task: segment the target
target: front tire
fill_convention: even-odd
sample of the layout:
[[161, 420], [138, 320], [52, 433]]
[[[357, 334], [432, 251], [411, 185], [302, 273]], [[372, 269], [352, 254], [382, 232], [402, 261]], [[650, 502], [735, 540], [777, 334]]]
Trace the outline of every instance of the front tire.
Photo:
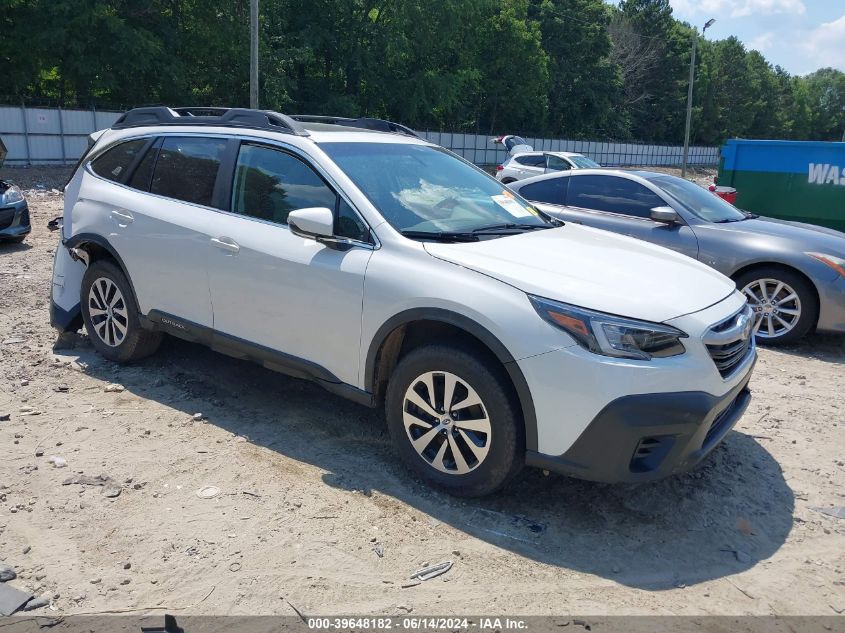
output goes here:
[[524, 428], [504, 369], [472, 350], [444, 345], [428, 345], [414, 350], [401, 359], [390, 378], [385, 401], [388, 429], [397, 451], [405, 463], [427, 482], [457, 496], [474, 497], [487, 495], [502, 487], [519, 472], [524, 463]]
[[813, 288], [804, 277], [792, 271], [774, 267], [764, 267], [748, 271], [736, 279], [737, 287], [745, 294], [755, 314], [755, 335], [759, 344], [777, 345], [793, 343], [809, 333], [816, 325], [819, 313], [818, 300]]
[[83, 277], [80, 296], [82, 316], [86, 331], [95, 349], [102, 355], [110, 360], [122, 363], [138, 360], [150, 355], [156, 351], [162, 339], [162, 334], [143, 329], [140, 324], [139, 313], [130, 284], [118, 266], [107, 260], [93, 261], [87, 269]]

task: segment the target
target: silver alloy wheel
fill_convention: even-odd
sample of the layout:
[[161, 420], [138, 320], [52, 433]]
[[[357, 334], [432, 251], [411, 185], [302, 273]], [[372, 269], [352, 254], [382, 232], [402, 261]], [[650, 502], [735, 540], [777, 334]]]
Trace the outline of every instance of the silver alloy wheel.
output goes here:
[[100, 340], [110, 347], [117, 347], [124, 341], [128, 326], [128, 314], [124, 298], [119, 288], [112, 280], [105, 277], [96, 278], [89, 291], [88, 300], [88, 309], [93, 329]]
[[766, 278], [752, 281], [743, 288], [743, 292], [747, 297], [756, 317], [754, 332], [759, 338], [768, 339], [779, 337], [791, 331], [799, 323], [802, 308], [800, 299], [794, 289], [787, 284], [777, 279]]
[[483, 463], [489, 451], [491, 439], [491, 425], [486, 408], [477, 393], [466, 381], [451, 373], [443, 371], [426, 372], [414, 380], [406, 391], [403, 403], [403, 418], [405, 430], [414, 449], [428, 464], [443, 473], [458, 475], [469, 473]]

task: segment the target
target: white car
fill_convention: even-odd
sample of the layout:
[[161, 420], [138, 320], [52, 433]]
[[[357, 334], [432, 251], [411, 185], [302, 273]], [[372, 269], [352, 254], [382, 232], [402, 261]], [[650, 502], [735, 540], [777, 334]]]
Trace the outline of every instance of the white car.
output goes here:
[[385, 406], [388, 428], [401, 458], [425, 480], [459, 495], [484, 495], [501, 487], [526, 464], [607, 482], [651, 480], [691, 468], [714, 448], [741, 416], [749, 401], [748, 382], [756, 359], [749, 307], [733, 282], [705, 265], [659, 246], [552, 219], [466, 161], [396, 125], [369, 119], [323, 121], [244, 109], [200, 111], [159, 107], [131, 110], [98, 137], [66, 187], [60, 248], [56, 248], [50, 322], [63, 332], [84, 326], [95, 348], [108, 359], [126, 363], [154, 353], [165, 332], [306, 379], [366, 406]]
[[504, 184], [508, 184], [519, 180], [549, 173], [578, 169], [597, 168], [601, 166], [591, 159], [579, 153], [561, 152], [526, 151], [510, 155], [502, 164], [497, 166], [496, 178]]

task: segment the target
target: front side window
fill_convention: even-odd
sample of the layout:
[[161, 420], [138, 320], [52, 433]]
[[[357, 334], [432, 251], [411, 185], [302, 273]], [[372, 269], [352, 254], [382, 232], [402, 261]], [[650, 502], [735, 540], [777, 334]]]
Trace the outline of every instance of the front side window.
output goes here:
[[314, 207], [325, 207], [334, 210], [337, 196], [320, 177], [303, 161], [285, 152], [261, 146], [244, 144], [240, 149], [235, 174], [231, 210], [236, 213], [281, 224], [287, 224], [287, 216], [293, 210]]
[[227, 143], [225, 139], [201, 137], [166, 137], [159, 151], [150, 188], [151, 193], [206, 206], [211, 206], [214, 187], [222, 156]]
[[554, 171], [562, 171], [571, 169], [570, 163], [564, 159], [554, 155], [548, 154], [546, 157], [546, 165], [547, 169]]
[[439, 232], [472, 231], [493, 226], [517, 225], [523, 228], [542, 228], [555, 226], [556, 222], [536, 209], [490, 176], [442, 148], [412, 143], [380, 143], [328, 142], [320, 144], [323, 149], [396, 230], [436, 236]]
[[123, 142], [108, 150], [97, 158], [91, 164], [91, 169], [98, 175], [109, 180], [116, 182], [122, 182], [125, 176], [127, 171], [138, 154], [145, 146], [149, 139], [145, 138]]
[[601, 211], [642, 218], [649, 218], [652, 208], [667, 205], [660, 197], [639, 183], [622, 177], [593, 175], [576, 176], [574, 172], [571, 176], [565, 203], [570, 206]]

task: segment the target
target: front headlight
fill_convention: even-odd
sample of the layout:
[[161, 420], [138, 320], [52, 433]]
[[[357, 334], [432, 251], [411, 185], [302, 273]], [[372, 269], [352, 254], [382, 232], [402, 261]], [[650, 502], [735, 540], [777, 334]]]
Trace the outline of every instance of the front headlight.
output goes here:
[[19, 202], [23, 200], [23, 195], [19, 187], [12, 185], [0, 196], [0, 203], [2, 203], [1, 207], [2, 206], [13, 204]]
[[841, 275], [845, 277], [845, 259], [840, 257], [814, 252], [807, 252], [806, 254], [820, 261], [836, 271]]
[[679, 339], [688, 337], [686, 333], [670, 326], [625, 318], [589, 310], [539, 297], [529, 295], [532, 304], [540, 316], [549, 323], [567, 332], [584, 348], [598, 354], [615, 357], [645, 360], [674, 356], [685, 353], [685, 348]]

